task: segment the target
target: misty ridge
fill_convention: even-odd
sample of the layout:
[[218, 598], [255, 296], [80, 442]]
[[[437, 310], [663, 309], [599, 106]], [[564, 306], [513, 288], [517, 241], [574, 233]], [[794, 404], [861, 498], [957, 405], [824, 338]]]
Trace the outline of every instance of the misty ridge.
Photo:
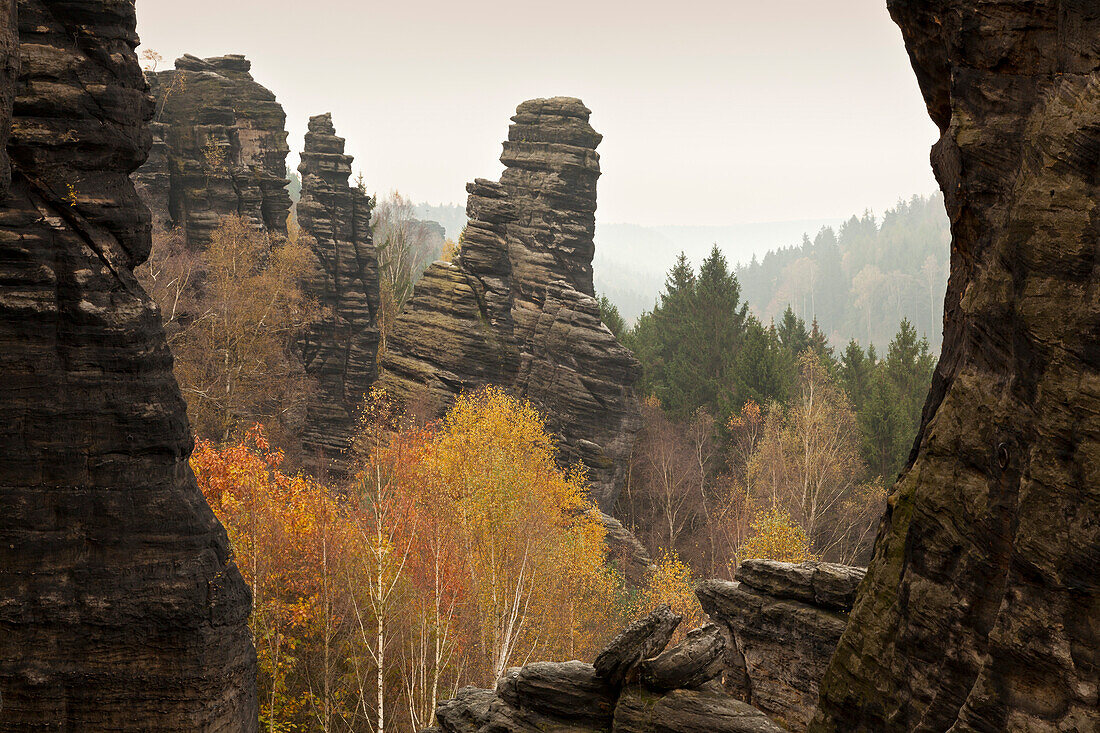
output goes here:
[[[614, 304], [629, 327], [653, 307], [678, 254], [684, 253], [690, 262], [701, 263], [716, 244], [732, 264], [751, 312], [764, 322], [779, 320], [787, 307], [808, 323], [815, 319], [831, 343], [844, 344], [853, 339], [884, 351], [902, 319], [907, 319], [937, 353], [942, 339], [943, 295], [948, 279], [950, 230], [941, 193], [904, 199], [878, 217], [870, 211], [844, 219], [782, 221], [719, 226], [686, 224], [649, 226], [596, 221], [594, 279], [597, 292]], [[415, 217], [439, 222], [456, 241], [467, 221], [464, 206], [420, 204], [415, 207]]]

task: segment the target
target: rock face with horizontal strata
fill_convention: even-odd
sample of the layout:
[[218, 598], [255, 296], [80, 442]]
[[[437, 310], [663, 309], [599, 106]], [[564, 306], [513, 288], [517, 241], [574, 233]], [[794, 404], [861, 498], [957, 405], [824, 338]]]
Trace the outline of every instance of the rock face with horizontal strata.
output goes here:
[[324, 316], [297, 341], [300, 356], [307, 373], [317, 378], [321, 392], [308, 406], [302, 441], [308, 454], [322, 459], [324, 469], [343, 473], [361, 405], [377, 376], [377, 355], [379, 342], [378, 317], [380, 311], [379, 266], [370, 228], [371, 202], [364, 189], [349, 184], [353, 158], [345, 153], [345, 140], [337, 136], [329, 113], [310, 118], [299, 170], [302, 180], [301, 198], [297, 205], [298, 223], [316, 258], [316, 269], [305, 290], [324, 308]]
[[426, 398], [437, 413], [445, 410], [460, 392], [496, 383], [529, 400], [543, 412], [549, 428], [558, 435], [561, 463], [582, 462], [588, 469], [594, 498], [606, 512], [614, 503], [640, 421], [634, 387], [641, 373], [637, 361], [602, 324], [592, 285], [593, 238], [599, 158], [595, 150], [602, 137], [589, 125], [590, 111], [577, 99], [557, 98], [527, 101], [518, 107], [500, 160], [507, 166], [498, 184], [480, 179], [468, 186], [468, 223], [458, 263], [434, 263], [426, 272], [388, 338], [380, 385], [402, 402]]
[[931, 155], [952, 224], [952, 270], [946, 299], [944, 343], [913, 459], [891, 494], [864, 588], [822, 687], [817, 731], [1059, 731], [1100, 729], [1100, 408], [1100, 177], [1100, 9], [1095, 2], [1050, 0], [891, 0], [890, 11], [900, 26], [931, 116], [942, 134]]
[[710, 580], [702, 583], [696, 591], [705, 612], [729, 631], [732, 644], [727, 657], [726, 687], [732, 694], [769, 714], [792, 730], [805, 730], [814, 713], [821, 680], [848, 621], [847, 613], [865, 573], [862, 569], [826, 563], [793, 564], [766, 560], [745, 560], [739, 566], [735, 581]]
[[[153, 111], [134, 50], [137, 41], [134, 3], [116, 0], [19, 0], [16, 32], [9, 2], [0, 3], [0, 122], [10, 121], [11, 177], [0, 204], [0, 519], [0, 725], [4, 730], [159, 731], [256, 731], [256, 657], [246, 623], [251, 604], [248, 589], [233, 562], [227, 538], [198, 489], [188, 464], [192, 442], [158, 314], [131, 272], [150, 252], [150, 219], [128, 176], [145, 158], [150, 142], [146, 124]], [[16, 51], [22, 68], [13, 85], [11, 76]]]
[[261, 228], [285, 235], [291, 202], [287, 189], [286, 162], [288, 150], [285, 113], [273, 93], [256, 82], [250, 74], [251, 64], [244, 56], [232, 55], [202, 59], [187, 54], [175, 62], [175, 69], [146, 73], [157, 104], [152, 125], [153, 145], [149, 159], [135, 174], [135, 181], [153, 213], [155, 224], [164, 228], [181, 227], [191, 247], [205, 248], [222, 217], [235, 214]]

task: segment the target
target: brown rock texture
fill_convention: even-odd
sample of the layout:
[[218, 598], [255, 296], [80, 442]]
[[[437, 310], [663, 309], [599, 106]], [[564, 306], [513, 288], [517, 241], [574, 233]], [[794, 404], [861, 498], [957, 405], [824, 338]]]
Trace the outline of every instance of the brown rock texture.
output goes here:
[[891, 0], [890, 11], [900, 26], [932, 118], [942, 131], [932, 156], [952, 224], [952, 270], [946, 300], [944, 345], [913, 457], [891, 495], [865, 583], [821, 690], [820, 710], [812, 729], [820, 731], [1080, 731], [1100, 729], [1100, 392], [1100, 177], [1100, 5], [1082, 0]]
[[738, 568], [735, 582], [712, 580], [702, 583], [696, 591], [704, 610], [714, 621], [727, 628], [732, 643], [726, 661], [726, 688], [735, 696], [767, 713], [792, 730], [805, 730], [814, 713], [820, 684], [848, 620], [848, 612], [864, 573], [862, 569], [826, 563], [793, 564], [766, 560], [744, 560]]
[[[114, 0], [19, 0], [17, 47], [8, 3], [0, 3], [0, 120], [10, 119], [11, 183], [0, 204], [0, 519], [0, 729], [95, 731], [256, 731], [255, 686], [256, 660], [246, 622], [251, 603], [248, 590], [233, 562], [226, 535], [201, 495], [188, 465], [192, 442], [157, 311], [133, 276], [132, 268], [147, 257], [151, 221], [128, 176], [146, 159], [152, 106], [134, 50], [137, 42], [134, 2]], [[21, 70], [13, 87], [11, 51], [20, 55]]]
[[467, 186], [469, 222], [458, 263], [435, 263], [428, 269], [388, 338], [380, 385], [402, 402], [426, 399], [437, 413], [445, 410], [459, 392], [494, 383], [528, 399], [544, 413], [549, 429], [558, 435], [562, 463], [583, 462], [588, 469], [595, 501], [607, 512], [614, 503], [640, 421], [634, 388], [641, 371], [636, 360], [601, 323], [592, 285], [593, 238], [599, 158], [595, 150], [602, 137], [589, 125], [590, 112], [579, 100], [561, 97], [526, 101], [518, 107], [500, 160], [507, 167], [498, 184], [480, 179]]
[[202, 59], [187, 54], [175, 62], [175, 69], [146, 73], [157, 104], [152, 124], [153, 144], [148, 161], [133, 176], [159, 227], [182, 227], [189, 245], [204, 248], [222, 216], [238, 215], [270, 231], [285, 234], [291, 202], [287, 188], [286, 161], [288, 150], [285, 113], [273, 93], [255, 81], [250, 73], [251, 64], [244, 56], [232, 55]]
[[371, 200], [361, 187], [349, 185], [353, 157], [344, 154], [345, 140], [336, 136], [330, 114], [310, 118], [300, 169], [303, 192], [297, 206], [298, 222], [317, 260], [317, 269], [306, 290], [324, 309], [323, 317], [299, 341], [300, 356], [308, 374], [317, 378], [321, 393], [308, 406], [302, 441], [308, 453], [319, 458], [325, 469], [344, 470], [345, 457], [354, 434], [359, 409], [376, 378], [379, 331], [377, 327], [380, 306], [378, 261], [370, 230]]
[[718, 733], [779, 733], [783, 730], [762, 711], [725, 693], [716, 679], [721, 673], [720, 661], [727, 642], [725, 633], [714, 624], [691, 632], [683, 643], [663, 652], [680, 619], [665, 606], [628, 627], [611, 642], [592, 665], [580, 662], [539, 662], [506, 670], [493, 691], [464, 687], [455, 698], [437, 705], [436, 726], [422, 733], [695, 733], [709, 730]]

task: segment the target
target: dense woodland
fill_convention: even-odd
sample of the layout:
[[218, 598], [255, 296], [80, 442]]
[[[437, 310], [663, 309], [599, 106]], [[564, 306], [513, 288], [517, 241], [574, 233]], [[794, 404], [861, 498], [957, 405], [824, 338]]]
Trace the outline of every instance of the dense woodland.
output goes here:
[[918, 333], [928, 335], [932, 349], [938, 351], [942, 336], [943, 298], [947, 283], [950, 231], [941, 193], [925, 197], [917, 195], [887, 211], [879, 222], [870, 212], [851, 217], [837, 229], [825, 227], [812, 238], [804, 235], [802, 244], [769, 252], [762, 258], [736, 268], [736, 275], [743, 288], [743, 295], [761, 321], [780, 320], [787, 308], [808, 322], [815, 319], [832, 340], [856, 338], [862, 344], [886, 348], [902, 318], [907, 319]]
[[[400, 412], [377, 390], [363, 407], [352, 470], [342, 477], [303, 474], [296, 438], [305, 401], [315, 386], [294, 355], [298, 335], [323, 314], [301, 287], [315, 265], [306, 241], [293, 225], [284, 240], [227, 217], [203, 252], [188, 249], [175, 232], [158, 232], [152, 260], [138, 273], [161, 309], [198, 446], [191, 462], [207, 499], [231, 535], [240, 567], [254, 594], [253, 630], [260, 656], [263, 721], [267, 730], [406, 730], [428, 725], [436, 703], [465, 684], [488, 685], [507, 667], [541, 659], [589, 658], [628, 618], [666, 602], [688, 617], [687, 629], [704, 621], [691, 589], [701, 577], [730, 577], [744, 557], [864, 562], [887, 490], [908, 455], [933, 366], [929, 345], [904, 318], [883, 354], [852, 341], [840, 349], [788, 307], [774, 320], [760, 320], [746, 302], [737, 276], [716, 246], [697, 270], [681, 255], [655, 307], [629, 329], [608, 299], [600, 299], [605, 322], [642, 362], [642, 426], [615, 514], [638, 535], [656, 561], [650, 578], [628, 582], [604, 542], [605, 532], [579, 467], [561, 468], [542, 417], [528, 404], [494, 388], [463, 396], [439, 422]], [[375, 205], [374, 234], [379, 256], [384, 332], [430, 259], [452, 255], [458, 245], [439, 243], [437, 230], [422, 225], [408, 201], [396, 194]]]
[[828, 342], [815, 320], [808, 326], [789, 306], [776, 322], [761, 323], [742, 299], [740, 284], [717, 246], [696, 272], [682, 255], [669, 274], [658, 304], [629, 331], [608, 299], [600, 299], [606, 320], [643, 364], [644, 425], [635, 448], [629, 482], [621, 498], [618, 513], [654, 551], [674, 551], [705, 576], [727, 574], [755, 530], [753, 521], [781, 519], [806, 534], [806, 554], [849, 564], [865, 561], [873, 529], [888, 487], [903, 466], [911, 450], [934, 365], [929, 343], [903, 318], [883, 355], [852, 340], [840, 351]]

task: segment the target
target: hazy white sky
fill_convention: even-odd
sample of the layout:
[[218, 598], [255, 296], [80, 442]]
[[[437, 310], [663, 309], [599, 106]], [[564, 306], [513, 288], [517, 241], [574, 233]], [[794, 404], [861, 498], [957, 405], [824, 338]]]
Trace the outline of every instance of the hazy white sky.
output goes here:
[[593, 126], [604, 135], [598, 219], [606, 222], [715, 224], [840, 217], [871, 207], [879, 214], [902, 196], [935, 190], [927, 153], [937, 134], [926, 113], [898, 32], [881, 0], [680, 0], [676, 2], [583, 0], [528, 2], [521, 0], [137, 0], [142, 41], [171, 61], [186, 52], [201, 56], [242, 53], [253, 61], [253, 77], [276, 93], [287, 112], [291, 149], [300, 149], [308, 115], [330, 111], [373, 192], [396, 189], [418, 201], [465, 203], [465, 181], [498, 176], [500, 147], [516, 105], [525, 99], [556, 95], [578, 96], [593, 110]]

